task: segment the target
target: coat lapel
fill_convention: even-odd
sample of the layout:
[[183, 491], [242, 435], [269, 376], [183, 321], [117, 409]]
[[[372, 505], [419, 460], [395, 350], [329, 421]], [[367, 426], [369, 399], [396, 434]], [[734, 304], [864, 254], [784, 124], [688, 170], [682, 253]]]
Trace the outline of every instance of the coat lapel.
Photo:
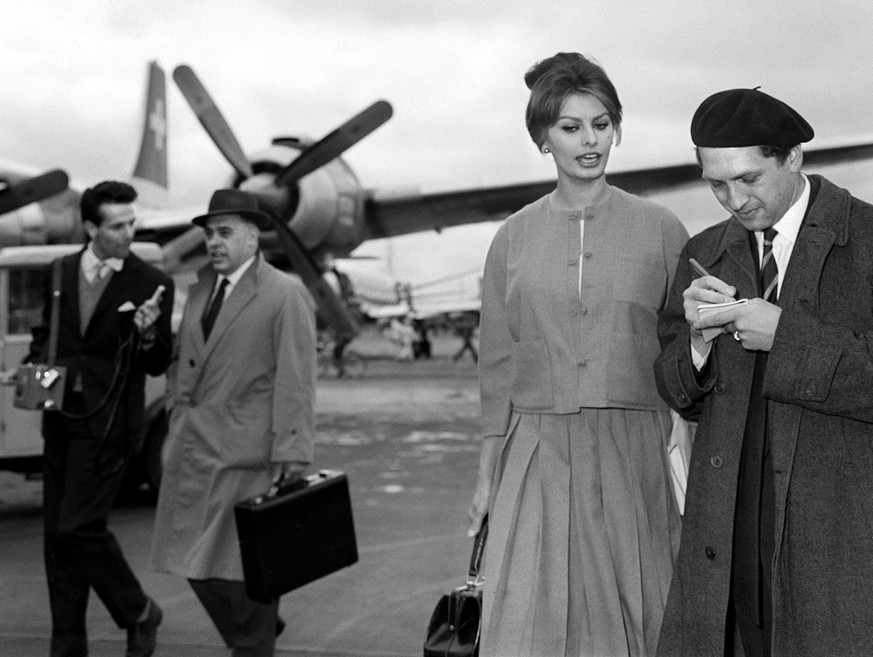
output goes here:
[[[125, 260], [122, 270], [118, 272], [113, 272], [103, 292], [97, 302], [85, 333], [90, 333], [99, 322], [98, 318], [107, 312], [115, 312], [126, 301], [134, 301], [126, 297], [131, 289], [135, 288], [137, 280], [142, 269], [142, 261], [131, 253]], [[79, 276], [77, 270], [76, 280], [78, 285]], [[78, 289], [76, 306], [78, 307]]]

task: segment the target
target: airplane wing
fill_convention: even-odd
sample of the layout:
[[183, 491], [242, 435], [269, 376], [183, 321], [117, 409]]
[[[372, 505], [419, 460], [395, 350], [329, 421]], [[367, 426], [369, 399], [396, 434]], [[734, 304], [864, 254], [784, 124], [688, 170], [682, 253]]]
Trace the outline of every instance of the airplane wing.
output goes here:
[[[452, 226], [501, 219], [555, 189], [556, 180], [547, 181], [433, 194], [411, 194], [400, 197], [374, 195], [367, 200], [365, 213], [366, 239], [383, 238], [432, 229], [437, 231]], [[702, 184], [699, 165], [694, 163], [637, 169], [607, 174], [608, 182], [630, 193], [644, 196], [656, 192], [676, 191], [694, 185]], [[808, 150], [804, 150], [804, 166], [812, 168], [873, 158], [873, 142]]]

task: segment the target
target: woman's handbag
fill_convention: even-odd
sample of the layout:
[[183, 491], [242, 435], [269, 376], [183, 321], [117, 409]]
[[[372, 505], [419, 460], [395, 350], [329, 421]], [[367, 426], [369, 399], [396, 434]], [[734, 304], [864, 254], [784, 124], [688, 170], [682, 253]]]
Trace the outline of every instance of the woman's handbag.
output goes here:
[[479, 651], [482, 605], [482, 590], [483, 578], [480, 574], [480, 568], [487, 532], [487, 515], [475, 540], [466, 584], [441, 597], [433, 612], [428, 627], [423, 651], [424, 657], [477, 657]]

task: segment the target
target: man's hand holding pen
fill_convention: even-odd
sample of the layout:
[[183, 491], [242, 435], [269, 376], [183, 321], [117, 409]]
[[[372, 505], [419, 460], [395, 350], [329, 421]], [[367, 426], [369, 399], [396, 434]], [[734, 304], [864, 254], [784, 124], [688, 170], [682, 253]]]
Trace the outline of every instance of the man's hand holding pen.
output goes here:
[[702, 329], [719, 326], [724, 334], [730, 334], [746, 349], [752, 351], [770, 351], [781, 313], [780, 308], [759, 298], [749, 299], [747, 304], [733, 306], [722, 311], [701, 317], [697, 308], [702, 304], [723, 303], [734, 301], [736, 293], [736, 288], [709, 274], [694, 259], [689, 260], [700, 277], [695, 279], [683, 293], [686, 321], [690, 324], [692, 344], [697, 347], [699, 353], [705, 353], [706, 348], [703, 344]]
[[[720, 315], [711, 316], [702, 320], [699, 315], [698, 309], [701, 304], [723, 303], [733, 301], [737, 290], [732, 286], [709, 274], [692, 258], [690, 263], [700, 277], [693, 280], [689, 286], [683, 293], [685, 317], [691, 328], [691, 340], [700, 353], [706, 353], [707, 349], [701, 329], [710, 326], [718, 325], [713, 320]], [[705, 325], [700, 322], [706, 321]]]

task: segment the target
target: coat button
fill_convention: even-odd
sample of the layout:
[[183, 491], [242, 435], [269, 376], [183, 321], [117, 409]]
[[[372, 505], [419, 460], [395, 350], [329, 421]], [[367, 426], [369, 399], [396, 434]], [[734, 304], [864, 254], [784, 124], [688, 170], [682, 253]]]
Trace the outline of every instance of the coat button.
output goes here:
[[708, 545], [705, 549], [705, 554], [708, 560], [714, 560], [716, 556], [716, 551], [713, 547], [709, 546]]
[[572, 309], [568, 312], [571, 317], [575, 317], [578, 315], [578, 311], [576, 309]]
[[719, 456], [713, 456], [710, 460], [712, 467], [717, 468], [717, 469], [722, 467], [723, 463], [723, 459]]
[[193, 359], [189, 359], [189, 365], [190, 367], [194, 367], [195, 365], [195, 361]]
[[574, 258], [575, 259], [572, 259], [568, 260], [568, 265], [571, 266], [575, 266], [578, 262], [578, 260]]
[[807, 396], [811, 397], [815, 395], [817, 390], [816, 386], [813, 384], [811, 384], [807, 387], [806, 392]]
[[587, 251], [583, 253], [584, 258], [590, 258], [593, 256], [593, 252], [591, 251]]
[[714, 391], [718, 394], [724, 394], [726, 387], [724, 383], [720, 381], [715, 385]]

